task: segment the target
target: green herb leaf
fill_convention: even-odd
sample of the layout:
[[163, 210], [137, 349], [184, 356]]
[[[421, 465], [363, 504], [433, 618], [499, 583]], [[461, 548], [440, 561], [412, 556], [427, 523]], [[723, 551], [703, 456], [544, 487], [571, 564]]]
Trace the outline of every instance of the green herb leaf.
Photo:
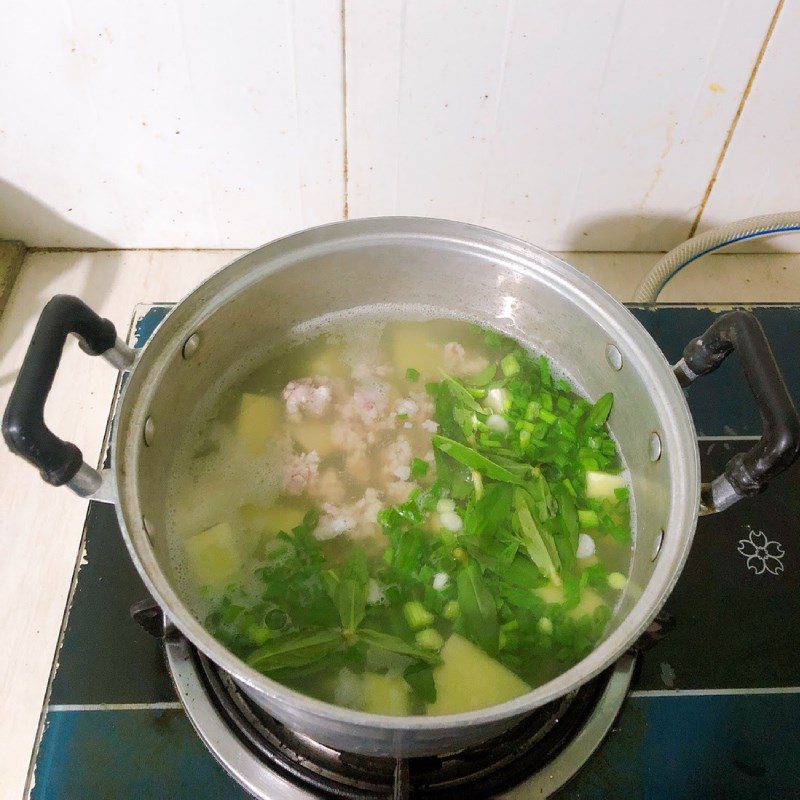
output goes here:
[[561, 571], [564, 575], [575, 570], [576, 564], [576, 558], [575, 551], [568, 536], [562, 533], [553, 537], [561, 564]]
[[472, 376], [469, 381], [470, 385], [477, 387], [484, 387], [493, 381], [497, 371], [497, 365], [494, 363], [489, 363], [487, 366]]
[[412, 579], [417, 570], [422, 566], [426, 559], [427, 552], [425, 534], [416, 527], [400, 532], [396, 540], [391, 564], [392, 570], [396, 573], [398, 578], [406, 580]]
[[358, 639], [368, 645], [391, 652], [412, 657], [430, 664], [437, 664], [442, 662], [437, 654], [425, 649], [409, 643], [398, 637], [371, 629], [363, 628], [357, 632]]
[[429, 665], [423, 663], [409, 665], [403, 672], [404, 679], [414, 692], [426, 703], [430, 704], [436, 702], [436, 688], [432, 670]]
[[253, 651], [247, 658], [248, 665], [264, 673], [272, 672], [279, 669], [304, 667], [340, 649], [345, 644], [340, 630], [328, 630], [324, 631], [306, 632], [291, 634], [272, 640], [263, 646]]
[[503, 342], [503, 338], [500, 334], [496, 332], [491, 330], [487, 330], [484, 334], [484, 338], [485, 344], [489, 347], [494, 348], [498, 348], [502, 346]]
[[594, 427], [599, 427], [606, 423], [612, 409], [614, 398], [612, 393], [607, 393], [597, 400], [592, 409], [587, 419], [587, 425]]
[[496, 603], [476, 564], [469, 564], [459, 572], [457, 579], [458, 600], [467, 634], [488, 653], [493, 656], [497, 655], [499, 648], [499, 628]]
[[321, 580], [326, 592], [331, 599], [335, 602], [337, 589], [340, 583], [340, 579], [337, 573], [333, 570], [325, 570], [321, 572]]
[[467, 388], [456, 379], [442, 371], [443, 378], [443, 382], [455, 400], [465, 406], [478, 413], [484, 414], [486, 413], [477, 401], [470, 393]]
[[455, 411], [460, 408], [457, 404], [453, 395], [443, 384], [432, 384], [441, 389], [434, 394], [435, 400], [435, 420], [439, 426], [439, 430], [445, 435], [451, 438], [458, 439], [463, 439], [464, 435], [461, 428], [454, 417]]
[[523, 490], [516, 490], [515, 495], [515, 509], [519, 522], [521, 538], [533, 563], [538, 567], [543, 574], [556, 584], [561, 583], [556, 566], [551, 555], [551, 551], [545, 543], [545, 539], [549, 534], [540, 530], [532, 516]]
[[557, 500], [559, 509], [559, 516], [563, 532], [567, 536], [573, 555], [577, 549], [580, 529], [580, 523], [575, 503], [572, 497], [565, 488], [562, 487], [555, 496]]
[[469, 447], [453, 440], [440, 435], [435, 435], [432, 439], [434, 446], [438, 449], [466, 466], [476, 470], [496, 480], [519, 485], [523, 482], [520, 477]]
[[341, 581], [336, 588], [335, 597], [335, 603], [340, 616], [343, 630], [349, 633], [354, 632], [363, 619], [365, 613], [367, 593], [366, 585], [350, 578]]
[[482, 497], [468, 507], [464, 519], [464, 526], [467, 533], [480, 537], [486, 532], [495, 530], [507, 521], [509, 517], [512, 503], [513, 487], [506, 484], [495, 484], [486, 488]]
[[531, 589], [546, 583], [539, 568], [528, 558], [518, 554], [504, 571], [502, 577], [505, 582], [523, 589]]

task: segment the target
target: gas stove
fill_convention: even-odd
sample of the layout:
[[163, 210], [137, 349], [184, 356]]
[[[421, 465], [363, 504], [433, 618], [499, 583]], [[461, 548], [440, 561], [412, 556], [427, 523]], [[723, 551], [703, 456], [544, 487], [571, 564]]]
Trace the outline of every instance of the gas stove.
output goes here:
[[547, 796], [567, 782], [587, 760], [611, 728], [628, 691], [635, 661], [633, 653], [622, 658], [613, 668], [571, 694], [534, 712], [510, 731], [479, 746], [434, 757], [397, 760], [344, 753], [325, 746], [292, 731], [263, 712], [240, 691], [234, 681], [194, 648], [184, 637], [167, 633], [165, 644], [167, 662], [177, 693], [196, 731], [225, 770], [258, 799], [335, 797], [356, 800], [363, 798], [420, 798], [440, 800], [495, 797], [526, 798]]
[[[132, 620], [128, 610], [147, 594], [126, 553], [112, 507], [91, 503], [58, 653], [42, 718], [42, 735], [31, 764], [29, 795], [36, 800], [115, 798], [266, 798], [273, 800], [320, 797], [359, 798], [600, 798], [617, 797], [680, 798], [800, 798], [800, 582], [800, 496], [797, 492], [798, 464], [762, 495], [718, 515], [701, 518], [691, 555], [665, 610], [675, 626], [652, 650], [628, 654], [599, 677], [572, 694], [535, 712], [505, 735], [468, 750], [422, 759], [396, 760], [342, 754], [295, 733], [254, 707], [230, 679], [173, 630], [156, 640]], [[716, 474], [731, 455], [757, 439], [760, 422], [735, 363], [731, 361], [687, 393], [698, 430], [704, 477]], [[721, 310], [674, 306], [632, 309], [673, 362], [691, 337], [706, 329]], [[754, 309], [769, 337], [793, 395], [800, 398], [800, 366], [793, 357], [800, 332], [800, 307], [765, 306]], [[167, 304], [137, 306], [130, 340], [141, 347], [170, 308]]]

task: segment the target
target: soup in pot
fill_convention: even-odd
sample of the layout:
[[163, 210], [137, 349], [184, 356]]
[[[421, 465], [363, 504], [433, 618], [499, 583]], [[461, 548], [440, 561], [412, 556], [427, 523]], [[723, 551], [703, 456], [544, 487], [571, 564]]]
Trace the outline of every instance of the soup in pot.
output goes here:
[[614, 403], [610, 393], [592, 402], [581, 395], [546, 357], [497, 332], [454, 319], [408, 319], [368, 312], [322, 321], [215, 391], [187, 424], [168, 484], [168, 553], [184, 599], [201, 622], [224, 645], [253, 668], [298, 691], [354, 710], [393, 715], [461, 713], [510, 700], [553, 678], [586, 656], [601, 638], [626, 581], [632, 546], [631, 503], [623, 463], [606, 423]]

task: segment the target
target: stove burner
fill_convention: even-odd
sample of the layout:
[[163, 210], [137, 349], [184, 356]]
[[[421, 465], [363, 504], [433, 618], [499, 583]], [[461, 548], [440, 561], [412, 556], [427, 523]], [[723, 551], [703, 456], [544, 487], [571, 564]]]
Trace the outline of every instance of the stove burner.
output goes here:
[[569, 780], [585, 762], [610, 729], [627, 692], [636, 658], [625, 655], [616, 665], [571, 694], [537, 710], [507, 732], [480, 745], [450, 754], [399, 760], [340, 752], [292, 731], [260, 709], [240, 691], [233, 680], [180, 636], [166, 640], [167, 659], [172, 677], [188, 715], [202, 739], [227, 771], [257, 797], [272, 800], [295, 798], [331, 797], [352, 800], [371, 798], [421, 798], [443, 800], [501, 796], [520, 799], [546, 796]]

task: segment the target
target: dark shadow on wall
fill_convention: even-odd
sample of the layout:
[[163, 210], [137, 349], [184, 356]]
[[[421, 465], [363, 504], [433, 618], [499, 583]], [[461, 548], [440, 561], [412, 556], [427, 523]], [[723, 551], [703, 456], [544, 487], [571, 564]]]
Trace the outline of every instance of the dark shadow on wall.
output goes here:
[[[0, 324], [3, 328], [3, 340], [8, 347], [22, 335], [20, 324], [21, 315], [37, 314], [54, 293], [67, 292], [79, 296], [92, 307], [99, 308], [107, 298], [116, 278], [122, 254], [113, 252], [113, 243], [69, 221], [29, 194], [0, 178], [0, 238], [17, 239], [31, 247], [30, 235], [35, 225], [37, 230], [45, 229], [52, 232], [51, 246], [59, 248], [58, 242], [83, 242], [82, 248], [112, 250], [101, 258], [89, 259], [81, 252], [65, 252], [48, 261], [47, 265], [36, 265], [46, 271], [33, 280], [25, 274], [36, 254], [29, 253], [10, 295]], [[50, 288], [64, 270], [73, 268], [79, 260], [87, 262], [73, 284]], [[0, 387], [12, 381], [17, 375], [15, 371], [0, 375]]]
[[[587, 250], [612, 253], [621, 252], [651, 253], [651, 266], [655, 266], [664, 251], [664, 242], [669, 242], [669, 250], [686, 241], [691, 225], [686, 219], [664, 215], [622, 214], [597, 217], [589, 220], [572, 235], [570, 245], [572, 251], [582, 252]], [[774, 243], [775, 239], [766, 237], [757, 240], [757, 248], [753, 248], [753, 242], [729, 246], [717, 251], [723, 254], [731, 254], [739, 252], [757, 252], [761, 254], [772, 254], [786, 252]], [[624, 284], [630, 295], [645, 275], [637, 268], [632, 274], [617, 275], [617, 291]], [[702, 258], [689, 266], [687, 271], [699, 273], [704, 269]], [[736, 221], [732, 219], [718, 222], [703, 230]]]
[[[629, 214], [618, 214], [592, 218], [583, 223], [572, 236], [570, 249], [576, 251], [590, 250], [612, 252], [663, 252], [663, 242], [669, 242], [667, 249], [672, 249], [687, 239], [692, 222], [682, 218], [663, 215]], [[765, 253], [785, 252], [770, 244], [771, 240], [767, 237], [758, 240], [757, 250], [752, 252]], [[735, 219], [716, 221], [710, 225], [704, 226], [700, 233], [710, 228], [738, 221]], [[741, 246], [733, 246], [723, 249], [724, 253], [742, 252]]]
[[75, 224], [25, 191], [0, 178], [0, 238], [21, 240], [28, 246], [41, 246], [40, 242], [32, 240], [33, 229], [48, 231], [46, 247], [89, 248], [115, 248], [113, 243], [82, 227]]

